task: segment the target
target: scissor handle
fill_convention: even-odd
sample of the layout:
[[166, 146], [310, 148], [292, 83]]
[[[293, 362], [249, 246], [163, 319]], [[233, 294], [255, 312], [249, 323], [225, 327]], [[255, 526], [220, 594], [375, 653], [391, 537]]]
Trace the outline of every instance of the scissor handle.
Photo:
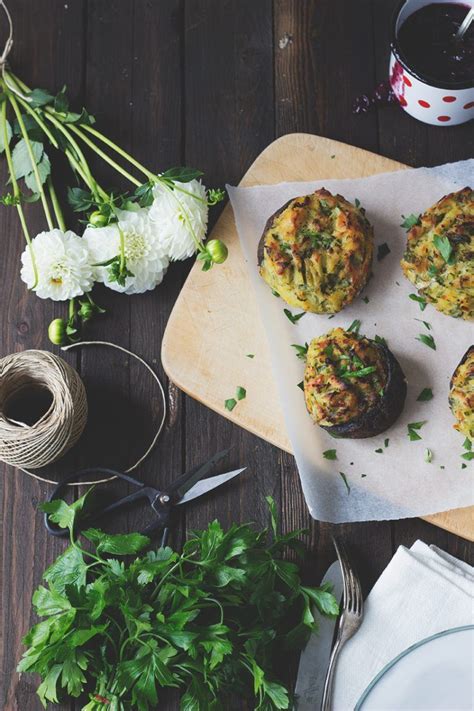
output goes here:
[[[121, 472], [109, 468], [101, 467], [94, 467], [81, 470], [73, 473], [60, 481], [53, 490], [48, 500], [50, 502], [59, 498], [61, 494], [69, 482], [84, 478], [89, 478], [96, 474], [104, 474], [107, 476], [113, 476], [131, 483], [139, 488], [138, 492], [133, 492], [131, 495], [112, 503], [107, 507], [93, 514], [88, 519], [88, 523], [104, 513], [121, 507], [126, 505], [125, 500], [128, 503], [136, 499], [143, 498], [144, 494], [144, 484], [130, 476]], [[44, 524], [48, 532], [52, 535], [58, 537], [67, 537], [70, 533], [65, 529], [61, 528], [54, 523], [50, 521], [48, 513], [44, 513]]]

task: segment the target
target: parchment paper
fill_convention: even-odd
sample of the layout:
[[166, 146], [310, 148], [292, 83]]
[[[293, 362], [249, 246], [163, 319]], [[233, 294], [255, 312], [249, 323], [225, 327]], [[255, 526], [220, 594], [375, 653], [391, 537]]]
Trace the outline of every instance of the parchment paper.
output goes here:
[[[227, 186], [245, 258], [247, 262], [263, 324], [270, 344], [272, 364], [288, 432], [296, 459], [307, 504], [312, 516], [319, 520], [334, 522], [392, 519], [425, 515], [474, 504], [474, 474], [472, 464], [462, 459], [464, 437], [453, 428], [454, 419], [448, 405], [449, 382], [453, 372], [467, 349], [474, 341], [473, 323], [443, 315], [429, 304], [423, 312], [408, 296], [417, 291], [404, 276], [399, 265], [406, 242], [405, 230], [400, 227], [401, 215], [421, 213], [447, 193], [474, 183], [474, 159], [428, 169], [424, 168], [381, 174], [362, 179], [324, 180], [242, 188]], [[282, 312], [287, 304], [274, 296], [258, 274], [256, 251], [267, 217], [291, 198], [307, 194], [321, 187], [341, 194], [353, 203], [358, 197], [374, 227], [376, 247], [386, 241], [391, 251], [381, 262], [374, 257], [374, 276], [355, 302], [331, 319], [326, 315], [307, 314], [294, 326]], [[302, 392], [296, 385], [303, 379], [304, 363], [296, 357], [291, 344], [302, 344], [338, 326], [347, 328], [355, 318], [361, 320], [360, 333], [372, 338], [377, 334], [384, 337], [401, 364], [408, 381], [408, 393], [404, 411], [394, 426], [379, 436], [362, 440], [334, 439], [314, 424], [307, 413]], [[409, 442], [406, 423], [427, 420], [419, 432], [422, 440]], [[432, 334], [436, 344], [436, 352], [416, 339], [419, 334]], [[418, 402], [417, 398], [424, 387], [432, 387], [434, 398], [428, 402]], [[321, 454], [328, 449], [337, 449], [337, 461], [328, 461]], [[425, 449], [432, 450], [432, 463], [424, 462]], [[416, 318], [432, 325], [430, 331]], [[346, 476], [347, 487], [340, 472]], [[362, 300], [367, 295], [369, 304]]]

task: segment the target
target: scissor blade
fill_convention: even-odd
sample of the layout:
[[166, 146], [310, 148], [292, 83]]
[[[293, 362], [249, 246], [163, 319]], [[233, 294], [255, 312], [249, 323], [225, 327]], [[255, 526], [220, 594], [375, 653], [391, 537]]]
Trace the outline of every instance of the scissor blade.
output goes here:
[[176, 503], [179, 505], [188, 502], [202, 495], [207, 493], [215, 488], [237, 476], [247, 469], [244, 467], [236, 470], [200, 480]]
[[177, 498], [180, 499], [192, 488], [194, 484], [203, 478], [212, 471], [216, 464], [226, 457], [230, 450], [230, 448], [219, 452], [206, 462], [196, 467], [177, 478], [170, 488], [168, 486], [168, 491], [176, 494]]

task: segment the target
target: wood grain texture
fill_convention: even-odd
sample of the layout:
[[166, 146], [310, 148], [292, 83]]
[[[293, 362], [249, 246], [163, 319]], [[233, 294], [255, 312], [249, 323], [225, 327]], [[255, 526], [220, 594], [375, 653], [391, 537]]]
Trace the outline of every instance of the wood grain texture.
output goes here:
[[[205, 184], [215, 186], [238, 182], [256, 157], [276, 136], [297, 132], [313, 133], [343, 141], [411, 165], [434, 164], [473, 155], [472, 126], [439, 129], [423, 126], [393, 107], [361, 116], [352, 116], [350, 107], [355, 96], [386, 77], [391, 14], [396, 0], [184, 0], [16, 0], [9, 3], [16, 27], [12, 66], [32, 85], [58, 90], [66, 82], [74, 106], [86, 105], [104, 130], [156, 170], [184, 163], [206, 171]], [[177, 546], [186, 528], [201, 526], [217, 516], [224, 522], [251, 520], [266, 523], [264, 495], [273, 494], [279, 505], [283, 529], [308, 527], [311, 552], [304, 567], [307, 581], [317, 582], [334, 556], [330, 533], [345, 535], [367, 592], [399, 544], [410, 545], [418, 537], [441, 546], [465, 560], [474, 561], [474, 547], [466, 541], [419, 520], [329, 526], [311, 520], [305, 506], [293, 457], [214, 413], [166, 382], [170, 411], [159, 447], [138, 474], [151, 483], [167, 483], [180, 471], [228, 445], [234, 445], [228, 464], [246, 463], [250, 469], [243, 479], [188, 507], [172, 540]], [[64, 546], [46, 537], [36, 505], [49, 495], [50, 489], [2, 466], [0, 483], [2, 616], [1, 626], [0, 707], [6, 711], [40, 711], [35, 679], [13, 673], [22, 650], [21, 637], [34, 620], [30, 600], [44, 570]], [[72, 462], [121, 464], [142, 446], [159, 406], [143, 371], [115, 353], [96, 349], [67, 355], [67, 360], [81, 368], [92, 404], [89, 431], [72, 456]], [[168, 317], [191, 263], [172, 265], [163, 285], [151, 293], [129, 298], [98, 288], [97, 299], [109, 312], [90, 326], [88, 337], [113, 340], [138, 352], [165, 378], [160, 365], [161, 340]], [[0, 263], [0, 316], [1, 354], [33, 347], [51, 348], [45, 335], [48, 321], [63, 313], [63, 305], [44, 302], [27, 293], [17, 274], [23, 241], [15, 212], [2, 206], [0, 213], [2, 256]], [[134, 512], [118, 524], [130, 530], [142, 525], [140, 512]], [[176, 694], [160, 699], [160, 710], [173, 711], [179, 707]], [[35, 231], [44, 225], [37, 205], [28, 207]], [[53, 707], [62, 711], [80, 711], [81, 703]], [[286, 660], [290, 683], [297, 660]], [[253, 335], [256, 353], [263, 337], [260, 331]], [[108, 184], [108, 168], [97, 166]], [[218, 374], [226, 366], [223, 349]], [[113, 484], [110, 495], [123, 492]], [[118, 189], [127, 183], [113, 181]]]

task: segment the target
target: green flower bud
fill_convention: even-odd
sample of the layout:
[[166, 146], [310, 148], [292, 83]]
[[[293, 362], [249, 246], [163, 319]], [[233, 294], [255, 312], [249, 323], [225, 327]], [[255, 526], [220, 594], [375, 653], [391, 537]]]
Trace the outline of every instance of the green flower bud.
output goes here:
[[212, 262], [218, 264], [222, 264], [227, 259], [228, 253], [228, 249], [226, 245], [220, 240], [216, 239], [211, 239], [206, 245], [206, 251], [211, 256]]
[[78, 314], [80, 318], [84, 321], [89, 320], [94, 315], [95, 311], [94, 306], [88, 301], [86, 302], [81, 302], [80, 308]]
[[97, 227], [101, 227], [106, 226], [108, 221], [106, 216], [102, 214], [100, 210], [95, 210], [97, 211], [93, 211], [89, 217], [89, 222], [92, 226]]
[[67, 324], [65, 320], [60, 318], [56, 318], [49, 324], [48, 331], [48, 335], [51, 342], [56, 345], [61, 346], [66, 342], [67, 338]]

